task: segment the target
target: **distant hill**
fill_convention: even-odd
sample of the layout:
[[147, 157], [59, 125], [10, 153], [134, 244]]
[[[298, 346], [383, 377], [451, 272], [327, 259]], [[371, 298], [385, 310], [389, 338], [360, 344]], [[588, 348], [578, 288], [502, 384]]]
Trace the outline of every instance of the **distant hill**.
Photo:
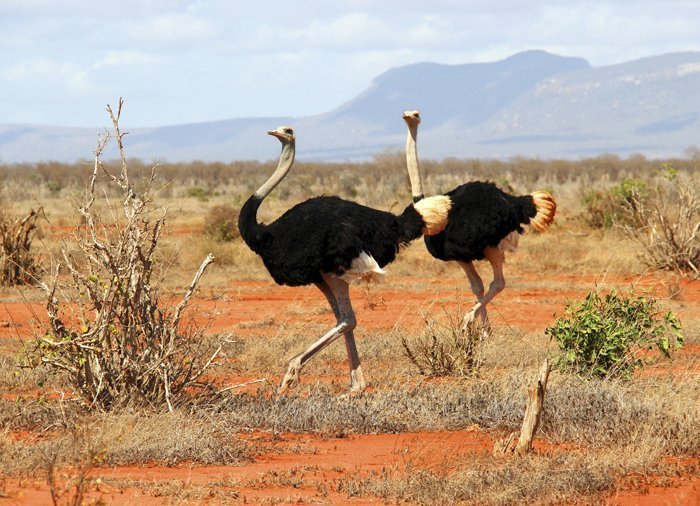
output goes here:
[[[680, 155], [688, 146], [700, 146], [700, 52], [666, 54], [604, 67], [591, 67], [585, 59], [559, 56], [540, 51], [526, 51], [497, 62], [454, 65], [419, 63], [392, 69], [378, 76], [367, 90], [330, 112], [308, 117], [247, 118], [144, 129], [128, 129], [127, 146], [128, 156], [169, 161], [205, 160], [268, 159], [276, 157], [278, 147], [264, 132], [281, 124], [292, 124], [296, 131], [299, 160], [365, 160], [385, 150], [403, 150], [406, 128], [400, 117], [403, 109], [421, 109], [423, 121], [419, 141], [421, 158], [538, 156], [544, 158], [574, 158], [604, 153], [627, 155], [634, 153], [663, 157]], [[58, 126], [0, 125], [0, 162], [53, 160], [68, 161], [90, 158], [99, 129], [66, 128]]]

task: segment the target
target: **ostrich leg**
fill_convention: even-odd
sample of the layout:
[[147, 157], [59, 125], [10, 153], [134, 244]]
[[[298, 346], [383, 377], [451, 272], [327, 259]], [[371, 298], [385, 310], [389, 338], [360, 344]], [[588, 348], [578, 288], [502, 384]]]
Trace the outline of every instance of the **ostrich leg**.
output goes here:
[[279, 388], [280, 393], [285, 391], [298, 380], [300, 372], [304, 365], [319, 352], [342, 335], [344, 335], [351, 369], [352, 392], [364, 390], [365, 384], [353, 335], [356, 322], [349, 295], [349, 285], [343, 280], [333, 274], [321, 273], [324, 282], [316, 284], [326, 297], [337, 319], [337, 324], [323, 336], [306, 350], [290, 360], [288, 369]]
[[488, 319], [486, 311], [486, 305], [497, 295], [505, 289], [505, 281], [503, 273], [503, 266], [505, 262], [505, 257], [503, 251], [498, 248], [486, 248], [484, 251], [485, 257], [491, 265], [493, 270], [493, 279], [486, 294], [481, 297], [476, 296], [478, 301], [475, 305], [464, 317], [464, 323], [467, 325], [472, 322], [478, 312], [483, 311], [482, 318], [486, 325], [488, 325]]
[[[355, 393], [363, 391], [366, 386], [361, 367], [359, 355], [354, 337], [354, 330], [347, 330], [344, 335], [350, 370], [351, 382], [351, 392]], [[315, 284], [325, 296], [329, 303], [339, 324], [342, 322], [342, 315], [338, 301], [327, 281]], [[349, 296], [347, 298], [347, 308], [354, 314]], [[346, 284], [343, 280], [333, 276], [338, 281], [328, 280], [332, 283], [341, 283]], [[342, 291], [342, 285], [340, 287]]]
[[[477, 302], [482, 302], [484, 295], [484, 287], [483, 282], [472, 262], [468, 262], [458, 261], [457, 263], [462, 267], [466, 274], [469, 282], [472, 293], [476, 296]], [[481, 307], [479, 311], [473, 310], [466, 314], [463, 320], [462, 327], [465, 331], [469, 326], [473, 324], [477, 311], [481, 318], [483, 328], [485, 333], [489, 333], [487, 329], [490, 329], [490, 324], [488, 318], [486, 307]]]

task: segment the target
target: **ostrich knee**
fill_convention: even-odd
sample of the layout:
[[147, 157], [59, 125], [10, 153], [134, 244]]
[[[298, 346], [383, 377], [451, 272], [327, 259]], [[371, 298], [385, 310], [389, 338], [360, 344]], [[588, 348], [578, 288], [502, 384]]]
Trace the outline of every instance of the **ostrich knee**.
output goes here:
[[357, 325], [357, 321], [355, 315], [351, 314], [346, 316], [341, 320], [340, 325], [340, 333], [345, 334], [350, 333], [348, 332], [353, 332]]
[[504, 290], [506, 286], [506, 282], [504, 278], [497, 278], [492, 281], [492, 282], [489, 288], [489, 292], [492, 292], [494, 296], [500, 293]]

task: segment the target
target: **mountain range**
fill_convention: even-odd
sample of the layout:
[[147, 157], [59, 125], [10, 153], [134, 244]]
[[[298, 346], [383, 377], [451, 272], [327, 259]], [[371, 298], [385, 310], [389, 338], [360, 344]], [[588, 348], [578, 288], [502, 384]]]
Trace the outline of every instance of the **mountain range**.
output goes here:
[[[403, 149], [406, 128], [400, 116], [404, 109], [420, 109], [422, 118], [418, 150], [421, 158], [505, 158], [515, 156], [550, 158], [576, 158], [606, 153], [624, 156], [637, 153], [650, 157], [680, 156], [687, 148], [700, 145], [700, 52], [670, 53], [602, 67], [593, 67], [584, 59], [531, 50], [495, 62], [449, 65], [425, 62], [394, 68], [378, 76], [366, 91], [324, 114], [299, 118], [285, 117], [245, 118], [151, 128], [129, 129], [126, 146], [128, 156], [149, 160], [155, 158], [162, 161], [228, 161], [244, 159], [270, 159], [276, 157], [278, 148], [264, 132], [284, 123], [295, 127], [299, 160], [360, 161], [386, 151]], [[54, 126], [0, 124], [0, 162], [73, 161], [92, 157], [98, 129]]]

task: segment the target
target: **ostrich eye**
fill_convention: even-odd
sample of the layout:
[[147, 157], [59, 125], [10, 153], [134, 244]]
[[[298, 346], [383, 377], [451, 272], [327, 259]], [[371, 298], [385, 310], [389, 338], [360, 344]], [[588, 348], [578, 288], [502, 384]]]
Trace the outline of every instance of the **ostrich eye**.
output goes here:
[[286, 134], [291, 135], [293, 134], [293, 130], [288, 128], [289, 129], [285, 129], [284, 132]]

